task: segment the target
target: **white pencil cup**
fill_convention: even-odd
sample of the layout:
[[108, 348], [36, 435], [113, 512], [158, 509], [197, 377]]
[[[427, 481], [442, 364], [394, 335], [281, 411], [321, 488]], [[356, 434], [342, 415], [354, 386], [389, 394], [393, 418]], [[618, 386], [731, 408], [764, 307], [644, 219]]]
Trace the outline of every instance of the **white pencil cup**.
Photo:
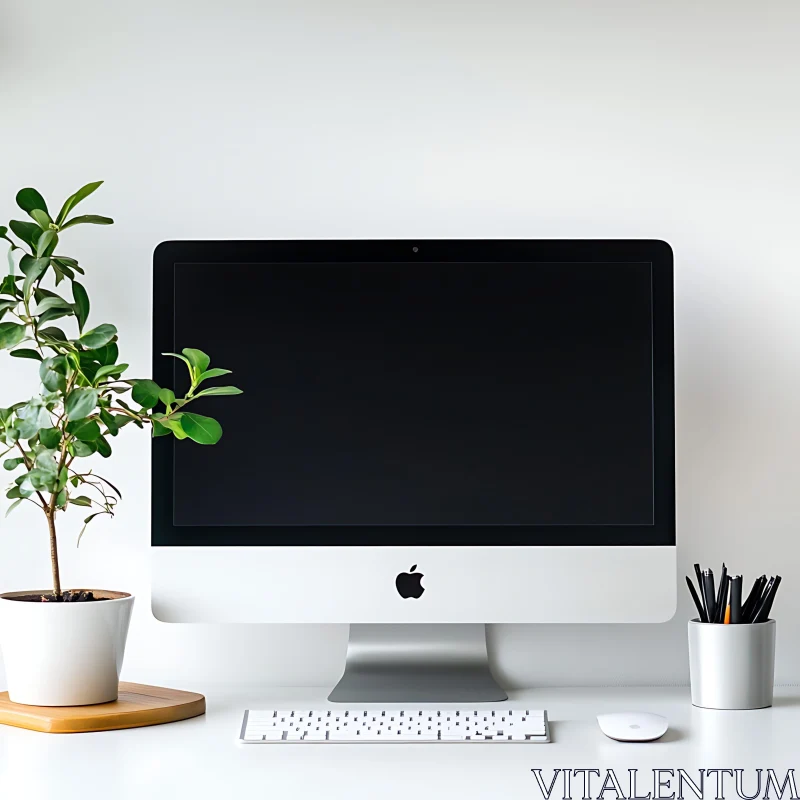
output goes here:
[[776, 625], [774, 620], [753, 624], [725, 624], [703, 623], [695, 619], [688, 622], [689, 654], [692, 704], [703, 708], [732, 710], [770, 707], [773, 701]]

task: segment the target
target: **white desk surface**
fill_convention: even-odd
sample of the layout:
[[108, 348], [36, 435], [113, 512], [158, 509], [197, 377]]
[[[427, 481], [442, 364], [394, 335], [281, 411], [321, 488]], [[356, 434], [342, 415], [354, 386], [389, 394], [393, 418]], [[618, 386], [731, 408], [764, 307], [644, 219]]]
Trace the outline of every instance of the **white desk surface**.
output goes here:
[[[774, 708], [756, 711], [724, 712], [693, 708], [686, 688], [609, 688], [549, 689], [515, 692], [511, 701], [549, 710], [554, 743], [541, 745], [509, 744], [360, 744], [239, 745], [236, 741], [244, 709], [293, 705], [318, 708], [325, 698], [325, 689], [214, 690], [193, 686], [184, 688], [206, 692], [207, 715], [174, 724], [105, 733], [53, 735], [0, 726], [0, 799], [49, 800], [147, 798], [151, 800], [192, 798], [293, 798], [386, 800], [440, 798], [521, 798], [543, 800], [530, 769], [540, 767], [549, 781], [553, 768], [614, 770], [627, 794], [627, 769], [638, 767], [640, 795], [651, 789], [653, 768], [692, 769], [745, 768], [745, 792], [754, 793], [755, 767], [776, 769], [781, 780], [788, 768], [800, 769], [800, 688], [777, 688]], [[648, 744], [621, 744], [602, 736], [594, 716], [601, 711], [646, 710], [667, 716], [671, 729], [660, 741]], [[736, 798], [733, 783], [726, 777], [724, 798]], [[575, 782], [571, 793], [574, 800], [582, 799], [581, 783]], [[592, 792], [596, 799], [600, 787], [593, 777]], [[707, 783], [706, 798], [716, 795]], [[604, 800], [615, 800], [615, 793], [607, 792]], [[561, 799], [559, 783], [552, 797]]]

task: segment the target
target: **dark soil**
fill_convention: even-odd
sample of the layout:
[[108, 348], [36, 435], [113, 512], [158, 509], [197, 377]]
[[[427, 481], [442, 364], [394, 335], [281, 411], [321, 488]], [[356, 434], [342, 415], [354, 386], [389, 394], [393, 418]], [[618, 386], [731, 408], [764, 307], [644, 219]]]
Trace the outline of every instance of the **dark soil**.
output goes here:
[[92, 591], [67, 591], [58, 596], [51, 594], [32, 594], [22, 595], [10, 598], [16, 601], [29, 602], [92, 602], [101, 601], [107, 599], [102, 597], [95, 597]]

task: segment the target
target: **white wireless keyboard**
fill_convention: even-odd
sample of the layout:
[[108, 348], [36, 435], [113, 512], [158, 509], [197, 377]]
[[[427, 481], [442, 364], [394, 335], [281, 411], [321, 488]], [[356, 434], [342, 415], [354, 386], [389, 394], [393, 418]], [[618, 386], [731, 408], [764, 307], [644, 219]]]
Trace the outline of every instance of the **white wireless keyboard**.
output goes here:
[[248, 744], [281, 743], [363, 743], [405, 743], [460, 742], [546, 743], [550, 741], [547, 711], [499, 706], [490, 709], [460, 708], [438, 709], [327, 708], [320, 710], [279, 709], [245, 711], [239, 741]]

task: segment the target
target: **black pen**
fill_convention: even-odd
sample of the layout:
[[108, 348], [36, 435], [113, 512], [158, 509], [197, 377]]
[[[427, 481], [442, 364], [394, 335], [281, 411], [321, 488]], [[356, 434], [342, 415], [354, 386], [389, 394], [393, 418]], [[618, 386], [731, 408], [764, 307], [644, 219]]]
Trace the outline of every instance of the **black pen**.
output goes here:
[[772, 580], [764, 599], [762, 606], [754, 618], [753, 623], [759, 623], [765, 622], [769, 619], [769, 615], [776, 593], [781, 581], [781, 576], [778, 575]]
[[703, 593], [709, 622], [714, 622], [716, 615], [715, 596], [713, 570], [707, 569], [702, 572], [703, 582]]
[[717, 612], [716, 623], [724, 623], [728, 604], [728, 590], [730, 579], [727, 574], [727, 570], [723, 567], [724, 573], [721, 577], [717, 604]]
[[773, 587], [775, 580], [773, 576], [769, 581], [765, 590], [751, 613], [750, 620], [751, 623], [755, 623], [758, 619], [766, 604]]
[[697, 608], [700, 622], [707, 623], [708, 619], [704, 608], [698, 596], [694, 586], [689, 576], [686, 576], [686, 581], [692, 598]]
[[752, 602], [748, 610], [747, 616], [743, 619], [748, 623], [752, 623], [754, 614], [761, 601], [763, 598], [763, 594], [768, 582], [766, 575], [760, 576], [756, 592], [752, 599]]
[[705, 604], [705, 600], [703, 588], [703, 582], [702, 578], [701, 569], [699, 563], [695, 563], [694, 568], [697, 581], [697, 590], [702, 603], [706, 618], [705, 621], [708, 622], [708, 617], [707, 608]]
[[726, 605], [724, 594], [727, 588], [726, 577], [727, 579], [727, 567], [723, 561], [719, 580], [718, 593], [717, 593], [715, 606], [716, 610], [716, 617], [714, 621], [719, 622], [724, 622], [724, 617]]
[[741, 601], [742, 595], [742, 575], [731, 576], [730, 583], [730, 624], [740, 624], [742, 621], [742, 605]]
[[766, 580], [766, 576], [762, 575], [755, 580], [748, 596], [742, 607], [742, 622], [746, 623], [750, 622], [750, 615], [756, 603], [760, 599], [764, 584]]

